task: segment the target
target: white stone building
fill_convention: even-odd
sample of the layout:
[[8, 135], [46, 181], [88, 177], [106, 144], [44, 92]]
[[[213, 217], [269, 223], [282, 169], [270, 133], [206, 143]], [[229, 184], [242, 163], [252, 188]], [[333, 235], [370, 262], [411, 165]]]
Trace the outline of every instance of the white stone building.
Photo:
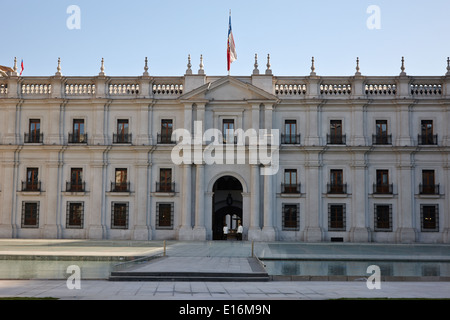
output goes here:
[[[0, 238], [124, 239], [142, 240], [165, 239], [196, 240], [223, 239], [222, 226], [226, 222], [233, 231], [240, 220], [244, 228], [244, 240], [321, 242], [326, 241], [410, 243], [450, 243], [450, 61], [447, 74], [442, 76], [417, 77], [406, 75], [403, 62], [400, 76], [374, 77], [360, 75], [358, 63], [355, 76], [329, 77], [316, 75], [313, 64], [310, 76], [277, 77], [273, 75], [268, 62], [267, 70], [260, 72], [256, 63], [251, 76], [207, 76], [201, 63], [199, 72], [192, 72], [190, 60], [185, 75], [178, 77], [154, 77], [149, 74], [146, 60], [143, 76], [133, 77], [110, 77], [105, 74], [103, 60], [99, 76], [64, 77], [59, 62], [56, 75], [48, 77], [19, 77], [16, 68], [0, 67]], [[209, 129], [279, 130], [278, 171], [273, 175], [262, 175], [263, 164], [249, 162], [252, 146], [247, 142], [243, 148], [246, 161], [241, 164], [207, 164], [203, 158], [193, 163], [174, 164], [172, 153], [176, 144], [171, 134], [178, 128], [193, 132], [196, 122], [202, 132]], [[200, 147], [201, 155], [208, 146], [204, 141]], [[226, 145], [239, 146], [233, 141]]]

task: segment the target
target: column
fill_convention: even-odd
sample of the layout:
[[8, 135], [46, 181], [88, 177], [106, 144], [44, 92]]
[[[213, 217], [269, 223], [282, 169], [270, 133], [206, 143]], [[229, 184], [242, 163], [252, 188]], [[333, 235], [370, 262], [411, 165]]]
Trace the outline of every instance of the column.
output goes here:
[[311, 105], [306, 109], [307, 111], [306, 134], [305, 141], [305, 145], [308, 146], [320, 146], [319, 132], [318, 128], [320, 128], [319, 123], [319, 119], [320, 115], [319, 114], [320, 106], [316, 105]]
[[[86, 222], [88, 230], [88, 239], [103, 239], [102, 212], [104, 212], [103, 206], [108, 206], [104, 201], [105, 197], [104, 197], [106, 185], [105, 184], [103, 174], [103, 161], [98, 159], [91, 165], [90, 187], [91, 194], [90, 203], [90, 208], [89, 212], [85, 212]], [[97, 157], [102, 155], [102, 150], [96, 150], [96, 155]]]
[[273, 175], [265, 175], [264, 178], [264, 219], [262, 232], [262, 236], [264, 241], [275, 241], [276, 237], [276, 233], [273, 224], [273, 205], [275, 202], [274, 196], [276, 192], [274, 192], [273, 187]]
[[193, 232], [192, 225], [191, 217], [192, 211], [191, 207], [192, 205], [192, 165], [189, 164], [181, 165], [183, 173], [183, 184], [181, 190], [182, 198], [180, 214], [181, 212], [181, 225], [179, 231], [179, 240], [192, 240]]
[[1, 189], [0, 196], [1, 202], [2, 204], [0, 210], [0, 238], [13, 238], [13, 232], [14, 228], [13, 223], [13, 213], [17, 187], [15, 184], [17, 180], [15, 177], [16, 166], [13, 159], [9, 159], [3, 163], [2, 166], [3, 173], [2, 174], [3, 180], [0, 185]]
[[397, 113], [397, 126], [398, 130], [397, 135], [398, 137], [396, 143], [397, 146], [410, 146], [412, 145], [412, 141], [410, 133], [410, 106], [408, 105], [399, 105], [397, 108], [398, 112]]
[[450, 189], [450, 167], [447, 163], [444, 167], [445, 177], [443, 177], [442, 184], [440, 184], [444, 186], [445, 198], [444, 203], [444, 207], [439, 209], [439, 213], [441, 219], [442, 216], [443, 230], [443, 243], [450, 243], [450, 195], [448, 194]]
[[201, 164], [196, 166], [196, 185], [195, 192], [196, 196], [195, 203], [195, 224], [193, 236], [194, 240], [201, 241], [206, 240], [205, 215], [205, 191], [204, 170], [204, 166], [205, 165]]
[[212, 224], [213, 204], [213, 199], [214, 193], [212, 192], [205, 192], [204, 197], [205, 195], [205, 213], [206, 213], [204, 217], [206, 233], [206, 240], [212, 240]]
[[369, 229], [366, 222], [367, 212], [366, 206], [368, 193], [367, 190], [366, 167], [364, 159], [364, 154], [355, 155], [362, 159], [354, 160], [352, 167], [352, 215], [350, 233], [350, 240], [353, 242], [368, 242], [370, 233]]
[[[132, 236], [132, 240], [147, 240], [151, 239], [149, 236], [149, 227], [147, 224], [147, 216], [148, 212], [147, 205], [147, 194], [149, 193], [148, 184], [148, 170], [149, 166], [145, 159], [141, 159], [140, 163], [136, 164], [136, 172], [135, 195], [136, 203], [134, 207], [135, 213], [134, 226], [134, 230]], [[143, 157], [147, 154], [143, 153], [139, 155]]]
[[307, 163], [305, 163], [305, 174], [307, 183], [306, 202], [305, 222], [304, 237], [305, 242], [318, 242], [322, 241], [322, 230], [320, 226], [320, 220], [321, 214], [320, 214], [322, 198], [322, 183], [323, 183], [321, 175], [321, 165], [318, 159], [313, 157], [319, 157], [318, 152], [312, 152], [308, 154], [309, 159]]
[[44, 221], [43, 235], [45, 239], [54, 239], [58, 238], [57, 218], [57, 214], [58, 210], [57, 207], [58, 203], [57, 199], [59, 194], [58, 173], [58, 161], [54, 160], [50, 160], [50, 162], [47, 167], [45, 179], [42, 179], [44, 189], [47, 196], [45, 201], [46, 205], [45, 207], [43, 201], [41, 203], [41, 208], [40, 213], [42, 213], [42, 221]]
[[137, 145], [145, 145], [149, 144], [149, 129], [151, 129], [151, 124], [149, 124], [149, 112], [150, 106], [147, 104], [141, 104], [138, 112], [139, 114], [139, 121], [137, 139]]
[[352, 114], [351, 133], [352, 135], [350, 141], [352, 146], [365, 146], [366, 144], [364, 133], [364, 125], [365, 127], [364, 118], [364, 106], [360, 105], [354, 105], [352, 108]]
[[260, 169], [259, 165], [251, 165], [251, 194], [250, 198], [251, 206], [250, 204], [251, 210], [250, 225], [248, 233], [248, 240], [250, 241], [255, 240], [259, 240], [261, 231], [260, 224]]
[[[414, 225], [414, 216], [415, 210], [412, 204], [414, 195], [414, 189], [412, 177], [412, 171], [414, 170], [414, 166], [410, 162], [405, 159], [405, 163], [400, 163], [397, 168], [398, 172], [398, 190], [402, 190], [399, 192], [398, 209], [398, 227], [396, 231], [396, 241], [400, 243], [414, 243], [416, 240], [416, 231]], [[410, 154], [408, 153], [400, 154], [400, 157], [404, 156], [409, 158]]]

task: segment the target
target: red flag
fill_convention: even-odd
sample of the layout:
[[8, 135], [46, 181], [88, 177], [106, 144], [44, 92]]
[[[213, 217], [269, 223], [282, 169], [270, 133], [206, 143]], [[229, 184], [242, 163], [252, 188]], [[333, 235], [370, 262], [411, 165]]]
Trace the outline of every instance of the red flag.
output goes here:
[[21, 61], [21, 68], [20, 77], [22, 74], [24, 69], [23, 58]]
[[232, 31], [231, 22], [231, 11], [230, 9], [229, 24], [228, 34], [227, 49], [227, 63], [228, 71], [230, 71], [230, 67], [231, 63], [237, 59], [237, 55], [236, 53], [234, 39]]

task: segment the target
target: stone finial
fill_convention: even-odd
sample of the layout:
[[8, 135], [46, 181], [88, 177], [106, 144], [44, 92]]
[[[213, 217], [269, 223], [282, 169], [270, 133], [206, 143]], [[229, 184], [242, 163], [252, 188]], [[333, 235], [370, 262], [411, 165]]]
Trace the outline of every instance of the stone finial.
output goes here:
[[267, 65], [266, 63], [267, 68], [265, 72], [266, 75], [271, 75], [272, 73], [270, 61], [270, 54], [268, 54], [267, 57]]
[[101, 66], [99, 76], [104, 76], [106, 75], [104, 71], [105, 70], [104, 65], [104, 58], [102, 58], [101, 62]]
[[315, 67], [315, 59], [316, 58], [312, 57], [311, 64], [311, 71], [310, 76], [316, 76]]
[[447, 71], [446, 76], [450, 76], [450, 57], [448, 57], [447, 60]]
[[148, 69], [149, 71], [148, 64], [148, 59], [149, 58], [145, 57], [145, 61], [144, 70], [143, 76], [148, 77], [149, 75]]
[[203, 57], [204, 56], [200, 55], [200, 62], [199, 67], [198, 74], [205, 74], [204, 70]]
[[259, 74], [258, 63], [257, 58], [257, 54], [255, 54], [255, 60], [253, 73], [254, 75], [258, 75]]
[[357, 76], [361, 76], [360, 68], [359, 61], [360, 63], [359, 58], [360, 57], [357, 57], [356, 64], [356, 71], [355, 75]]
[[17, 57], [14, 57], [14, 62], [13, 71], [9, 74], [12, 76], [16, 77], [20, 74], [17, 71]]
[[192, 67], [191, 61], [191, 57], [189, 53], [188, 56], [188, 61], [186, 73], [188, 75], [192, 75], [192, 71], [191, 67]]
[[58, 60], [57, 69], [57, 73], [56, 71], [55, 76], [62, 76], [61, 69], [61, 60], [59, 56]]
[[405, 67], [405, 60], [403, 56], [402, 58], [401, 71], [400, 76], [406, 76]]

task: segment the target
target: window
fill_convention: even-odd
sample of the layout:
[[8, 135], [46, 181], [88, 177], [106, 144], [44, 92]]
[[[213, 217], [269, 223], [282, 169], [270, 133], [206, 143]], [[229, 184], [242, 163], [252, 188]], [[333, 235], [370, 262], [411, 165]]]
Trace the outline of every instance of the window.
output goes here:
[[345, 231], [346, 227], [345, 214], [345, 204], [329, 204], [328, 207], [328, 223], [329, 221], [328, 227], [329, 231]]
[[157, 182], [157, 192], [174, 192], [174, 185], [172, 182], [172, 169], [169, 169], [163, 168], [161, 169], [160, 170], [160, 180], [158, 184]]
[[29, 122], [29, 130], [28, 134], [25, 134], [25, 142], [28, 143], [42, 143], [43, 139], [43, 135], [40, 131], [40, 119], [30, 119]]
[[285, 169], [284, 174], [284, 182], [282, 185], [282, 193], [300, 193], [299, 186], [297, 183], [297, 170], [295, 169]]
[[330, 184], [328, 184], [328, 193], [331, 194], [342, 194], [346, 193], [346, 185], [344, 185], [343, 180], [343, 170], [339, 169], [333, 169], [331, 170], [330, 171]]
[[422, 173], [422, 183], [419, 188], [420, 190], [420, 194], [426, 194], [430, 195], [439, 194], [439, 185], [435, 185], [435, 174], [434, 170], [423, 170]]
[[283, 212], [282, 217], [283, 221], [282, 222], [283, 230], [288, 231], [298, 231], [299, 229], [299, 204], [283, 204]]
[[439, 207], [436, 203], [436, 205], [421, 205], [421, 228], [423, 232], [438, 232], [439, 230]]
[[389, 205], [375, 204], [374, 215], [375, 219], [374, 230], [377, 231], [392, 231], [392, 205]]
[[73, 122], [73, 129], [72, 134], [69, 134], [69, 143], [86, 143], [87, 141], [87, 135], [85, 134], [85, 130], [84, 119], [74, 119]]
[[387, 120], [376, 120], [376, 133], [373, 137], [373, 144], [382, 145], [387, 145], [392, 144], [392, 136], [388, 134], [388, 131]]
[[173, 229], [173, 218], [174, 204], [172, 203], [157, 203], [156, 206], [156, 228], [159, 229]]
[[421, 133], [418, 138], [419, 145], [436, 145], [437, 143], [437, 135], [433, 135], [433, 121], [431, 120], [422, 120], [421, 123]]
[[83, 168], [71, 168], [71, 174], [70, 181], [67, 186], [67, 191], [74, 192], [84, 192], [83, 172]]
[[374, 187], [374, 193], [379, 194], [391, 194], [392, 192], [392, 186], [389, 182], [389, 171], [387, 170], [377, 170], [376, 173], [376, 183]]
[[340, 120], [330, 120], [330, 134], [328, 135], [327, 144], [345, 144], [345, 135], [343, 135], [342, 128], [342, 121]]
[[129, 192], [129, 184], [127, 180], [127, 169], [125, 168], [116, 168], [115, 171], [115, 182], [112, 183], [112, 188], [110, 189], [114, 192]]
[[84, 202], [67, 202], [66, 224], [66, 228], [69, 229], [82, 229], [83, 227], [84, 213]]
[[111, 227], [113, 229], [128, 229], [128, 202], [113, 202], [112, 205]]
[[128, 119], [120, 119], [118, 120], [117, 121], [117, 134], [114, 135], [113, 140], [114, 143], [131, 143], [131, 135], [129, 132], [129, 123]]
[[165, 119], [161, 120], [161, 133], [159, 136], [158, 143], [164, 143], [168, 144], [173, 143], [172, 140], [173, 124], [173, 120], [169, 119]]
[[27, 168], [26, 179], [25, 183], [23, 183], [22, 187], [22, 191], [40, 191], [40, 182], [38, 179], [38, 173], [39, 169], [37, 168]]
[[39, 202], [23, 202], [22, 205], [22, 228], [38, 228], [39, 226]]
[[232, 119], [224, 119], [223, 122], [223, 128], [222, 132], [223, 136], [223, 143], [233, 143], [235, 142], [234, 135], [234, 120]]
[[281, 137], [282, 139], [282, 144], [299, 144], [299, 135], [297, 135], [297, 124], [296, 120], [285, 120], [285, 125], [284, 132]]

